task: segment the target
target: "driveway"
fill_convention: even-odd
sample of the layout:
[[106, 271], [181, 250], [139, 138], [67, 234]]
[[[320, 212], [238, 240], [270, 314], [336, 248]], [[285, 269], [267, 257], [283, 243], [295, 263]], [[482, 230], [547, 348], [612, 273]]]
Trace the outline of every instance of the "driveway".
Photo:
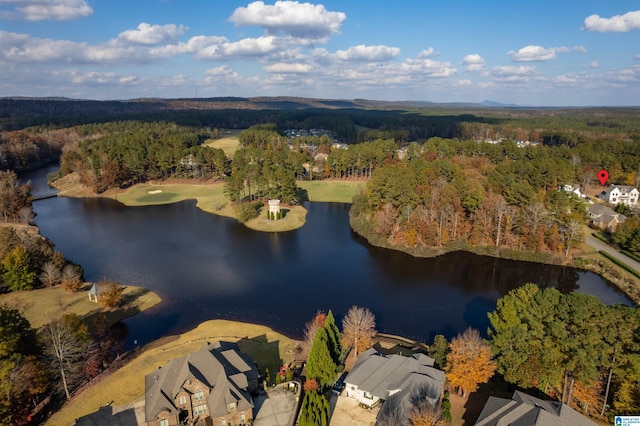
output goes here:
[[360, 407], [357, 400], [349, 398], [345, 396], [337, 396], [332, 393], [330, 400], [330, 405], [332, 409], [329, 425], [332, 426], [371, 426], [375, 425], [376, 420], [379, 410], [379, 406], [371, 410]]
[[639, 272], [640, 272], [640, 263], [622, 254], [612, 247], [595, 238], [591, 235], [587, 233], [586, 238], [587, 244], [593, 248], [599, 251], [604, 251], [622, 262], [632, 268]]
[[301, 388], [298, 383], [297, 392], [292, 392], [287, 389], [288, 384], [281, 384], [272, 389], [265, 395], [261, 395], [254, 398], [254, 403], [257, 411], [254, 420], [254, 426], [293, 426], [297, 417], [297, 411]]

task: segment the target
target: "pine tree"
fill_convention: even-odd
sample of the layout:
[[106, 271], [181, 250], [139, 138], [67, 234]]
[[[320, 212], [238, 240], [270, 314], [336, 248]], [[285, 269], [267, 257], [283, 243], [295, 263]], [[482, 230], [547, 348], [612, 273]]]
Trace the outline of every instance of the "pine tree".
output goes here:
[[299, 421], [299, 426], [327, 426], [329, 422], [329, 403], [324, 395], [314, 391], [312, 391], [305, 394], [302, 405]]
[[328, 338], [326, 330], [324, 328], [320, 328], [316, 334], [311, 348], [307, 362], [307, 378], [316, 378], [321, 387], [326, 387], [332, 384], [336, 374], [337, 367], [332, 358], [328, 345]]
[[342, 352], [342, 348], [340, 332], [335, 322], [335, 319], [330, 309], [325, 319], [324, 328], [327, 333], [328, 341], [328, 345], [331, 356], [335, 364], [338, 365], [340, 364]]

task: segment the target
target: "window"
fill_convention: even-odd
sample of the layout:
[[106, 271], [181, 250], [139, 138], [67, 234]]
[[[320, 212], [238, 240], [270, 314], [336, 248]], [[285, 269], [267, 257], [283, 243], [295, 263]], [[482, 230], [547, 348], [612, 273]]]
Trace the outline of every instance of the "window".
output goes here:
[[194, 392], [193, 399], [197, 401], [199, 400], [203, 400], [204, 399], [204, 395], [203, 391], [199, 391], [195, 393]]
[[193, 412], [194, 416], [197, 416], [208, 413], [207, 412], [207, 408], [205, 404], [201, 405], [194, 406]]
[[236, 407], [235, 403], [229, 403], [228, 406], [229, 412], [235, 411]]
[[364, 392], [364, 398], [371, 399], [373, 399], [373, 395], [372, 394], [368, 392]]
[[185, 405], [186, 403], [186, 396], [183, 395], [179, 397], [179, 405]]
[[245, 413], [243, 411], [240, 416], [241, 425], [242, 423], [243, 425], [246, 421]]
[[221, 419], [220, 426], [226, 426], [226, 421], [223, 417], [223, 419]]
[[160, 422], [160, 426], [169, 426], [169, 420], [165, 418], [166, 419], [161, 419]]

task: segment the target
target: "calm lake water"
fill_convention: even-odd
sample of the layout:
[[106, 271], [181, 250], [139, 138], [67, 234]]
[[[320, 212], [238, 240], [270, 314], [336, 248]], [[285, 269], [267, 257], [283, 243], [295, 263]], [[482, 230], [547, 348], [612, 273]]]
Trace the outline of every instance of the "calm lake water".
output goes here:
[[[164, 206], [126, 207], [110, 199], [73, 199], [60, 197], [35, 202], [36, 222], [42, 235], [51, 239], [66, 256], [84, 267], [86, 280], [95, 281], [107, 277], [123, 283], [151, 289], [162, 297], [163, 302], [155, 308], [125, 321], [127, 347], [193, 328], [202, 321], [215, 318], [236, 319], [264, 324], [293, 337], [301, 337], [304, 324], [319, 310], [332, 310], [338, 320], [354, 304], [370, 308], [375, 314], [379, 330], [430, 342], [436, 333], [451, 337], [470, 325], [485, 333], [488, 325], [487, 312], [495, 308], [496, 300], [510, 290], [527, 282], [533, 282], [567, 291], [577, 290], [596, 295], [606, 304], [631, 303], [622, 293], [594, 274], [569, 268], [497, 259], [459, 252], [431, 259], [420, 259], [398, 252], [373, 247], [351, 232], [348, 222], [349, 205], [333, 203], [307, 203], [307, 224], [299, 230], [283, 233], [263, 233], [250, 230], [234, 220], [202, 212], [190, 201]], [[45, 176], [51, 167], [23, 177], [32, 181], [35, 193], [47, 192]]]

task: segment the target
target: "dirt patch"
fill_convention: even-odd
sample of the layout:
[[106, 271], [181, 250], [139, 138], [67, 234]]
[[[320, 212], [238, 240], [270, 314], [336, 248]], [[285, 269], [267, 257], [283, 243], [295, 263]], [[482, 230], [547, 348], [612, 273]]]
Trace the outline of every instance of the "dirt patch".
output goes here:
[[371, 426], [375, 425], [376, 419], [379, 411], [379, 407], [370, 410], [360, 407], [356, 400], [342, 396], [337, 396], [332, 394], [330, 400], [330, 404], [332, 410], [329, 422], [331, 426]]

